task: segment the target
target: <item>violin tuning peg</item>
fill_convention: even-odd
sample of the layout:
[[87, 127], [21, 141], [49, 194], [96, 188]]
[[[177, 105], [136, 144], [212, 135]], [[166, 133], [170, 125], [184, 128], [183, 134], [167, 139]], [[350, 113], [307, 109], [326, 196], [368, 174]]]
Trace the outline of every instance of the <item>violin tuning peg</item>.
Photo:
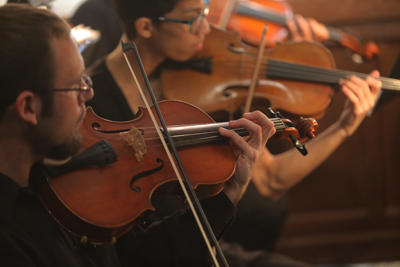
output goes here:
[[276, 114], [278, 118], [283, 118], [283, 117], [279, 111], [277, 111]]
[[359, 54], [355, 53], [353, 54], [352, 54], [351, 58], [353, 63], [355, 64], [353, 65], [359, 66], [363, 63], [363, 59]]
[[303, 144], [292, 135], [289, 136], [289, 137], [291, 140], [295, 148], [304, 156], [306, 156], [308, 154], [308, 150], [306, 148], [304, 144]]
[[278, 115], [272, 110], [273, 109], [269, 107], [268, 110], [268, 111], [270, 115], [270, 117], [274, 118], [278, 118]]

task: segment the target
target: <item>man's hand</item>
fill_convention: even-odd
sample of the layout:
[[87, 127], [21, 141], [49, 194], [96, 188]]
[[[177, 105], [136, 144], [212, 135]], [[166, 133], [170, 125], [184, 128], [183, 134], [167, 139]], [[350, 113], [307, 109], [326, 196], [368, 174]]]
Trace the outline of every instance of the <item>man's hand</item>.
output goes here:
[[343, 92], [348, 98], [345, 104], [344, 109], [339, 119], [341, 127], [345, 130], [348, 136], [352, 135], [357, 128], [361, 123], [364, 118], [370, 109], [374, 107], [376, 101], [380, 90], [382, 85], [381, 81], [374, 78], [379, 78], [380, 74], [377, 70], [371, 72], [369, 77], [364, 80], [355, 76], [349, 76], [344, 79], [339, 81], [339, 85], [340, 85]]
[[231, 201], [235, 204], [239, 201], [245, 190], [253, 174], [256, 164], [259, 160], [267, 141], [275, 132], [274, 124], [268, 117], [259, 111], [244, 114], [242, 118], [238, 120], [229, 122], [229, 126], [232, 128], [244, 128], [249, 132], [249, 136], [246, 141], [232, 130], [227, 130], [222, 128], [218, 129], [220, 134], [231, 139], [231, 144], [233, 148], [237, 161], [236, 169], [234, 174], [224, 187], [224, 191]]

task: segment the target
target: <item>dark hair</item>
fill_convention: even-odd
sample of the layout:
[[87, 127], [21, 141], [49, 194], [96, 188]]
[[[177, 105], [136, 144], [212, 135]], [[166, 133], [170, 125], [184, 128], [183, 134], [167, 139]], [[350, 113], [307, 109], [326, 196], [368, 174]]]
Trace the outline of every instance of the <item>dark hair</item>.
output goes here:
[[51, 114], [52, 94], [40, 94], [40, 92], [51, 88], [55, 82], [55, 75], [53, 57], [53, 51], [50, 45], [50, 40], [54, 37], [68, 36], [70, 29], [66, 22], [52, 12], [47, 10], [41, 9], [25, 4], [8, 4], [0, 7], [0, 95], [0, 121], [4, 114], [6, 108], [13, 103], [21, 92], [27, 90], [39, 94], [43, 102], [44, 107], [43, 116], [47, 116]]
[[142, 17], [146, 17], [152, 19], [154, 23], [159, 23], [159, 21], [154, 19], [162, 16], [167, 13], [171, 12], [180, 0], [113, 0], [116, 11], [119, 18], [122, 23], [123, 29], [129, 39], [135, 38], [137, 33], [134, 24], [136, 20]]
[[22, 3], [29, 4], [29, 1], [27, 0], [8, 0], [7, 3], [20, 3], [21, 4]]

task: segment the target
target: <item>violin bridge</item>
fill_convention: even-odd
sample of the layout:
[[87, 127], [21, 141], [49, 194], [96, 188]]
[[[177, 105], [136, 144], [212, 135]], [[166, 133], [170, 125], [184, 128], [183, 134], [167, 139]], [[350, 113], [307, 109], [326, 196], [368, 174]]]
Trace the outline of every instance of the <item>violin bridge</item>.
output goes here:
[[147, 153], [147, 148], [143, 137], [140, 131], [134, 127], [131, 127], [133, 128], [129, 131], [128, 138], [126, 138], [127, 143], [132, 147], [135, 152], [135, 155], [138, 161], [140, 162]]

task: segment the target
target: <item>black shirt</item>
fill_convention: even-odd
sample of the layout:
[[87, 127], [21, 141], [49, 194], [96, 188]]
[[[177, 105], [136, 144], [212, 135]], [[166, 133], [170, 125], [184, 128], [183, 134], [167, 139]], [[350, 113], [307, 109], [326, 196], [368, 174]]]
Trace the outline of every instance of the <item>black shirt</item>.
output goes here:
[[114, 121], [128, 121], [133, 119], [134, 115], [121, 90], [116, 83], [112, 75], [109, 71], [103, 58], [95, 63], [92, 67], [88, 68], [86, 72], [91, 78], [93, 82], [94, 93], [94, 97], [90, 100], [86, 102], [86, 106], [91, 106], [97, 115], [103, 118]]
[[[117, 240], [116, 245], [107, 244], [101, 245], [83, 245], [56, 222], [44, 207], [36, 194], [29, 188], [22, 188], [11, 179], [0, 173], [0, 266], [16, 266], [59, 267], [84, 266], [88, 267], [119, 266], [209, 266], [208, 253], [196, 224], [190, 211], [179, 211], [159, 223], [151, 225], [145, 232], [138, 225]], [[216, 235], [221, 233], [233, 216], [235, 208], [225, 194], [221, 193], [213, 198], [205, 199], [202, 203], [203, 208]]]

